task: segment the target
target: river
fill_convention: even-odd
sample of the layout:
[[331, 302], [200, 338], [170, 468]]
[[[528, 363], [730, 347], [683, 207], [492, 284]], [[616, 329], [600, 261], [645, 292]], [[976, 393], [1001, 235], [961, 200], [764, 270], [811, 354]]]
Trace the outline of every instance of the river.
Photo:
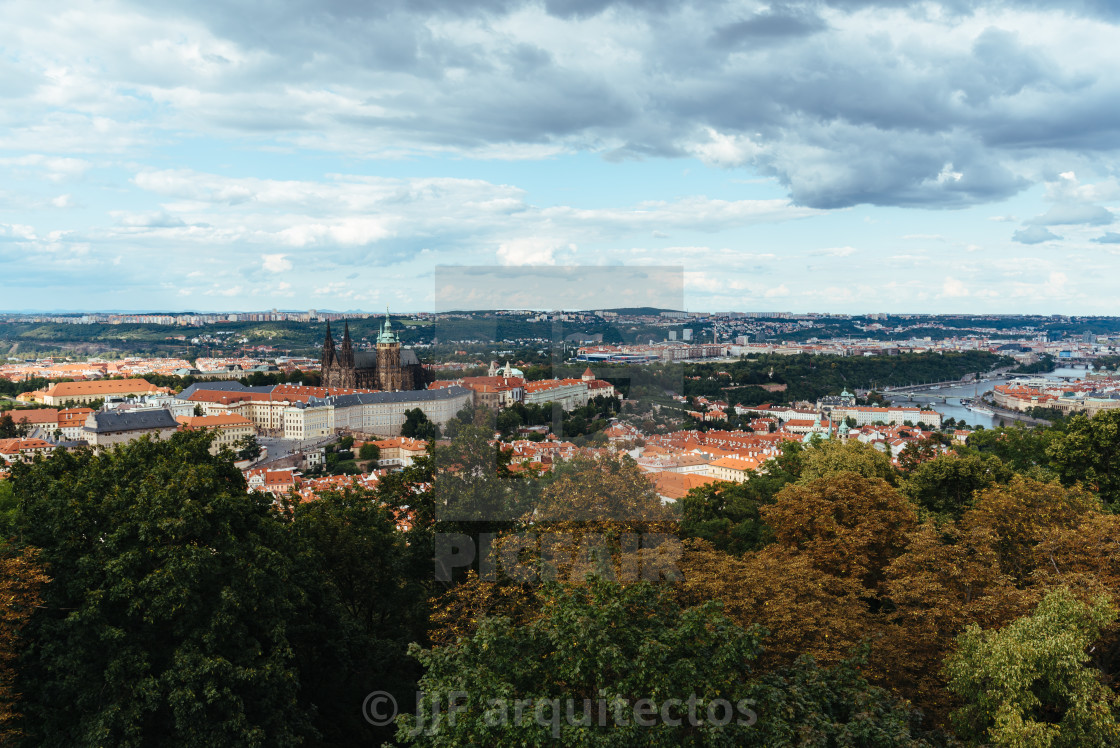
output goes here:
[[[1010, 425], [1010, 421], [994, 416], [988, 416], [972, 412], [960, 404], [963, 397], [967, 399], [992, 390], [996, 385], [1008, 383], [1009, 378], [996, 378], [974, 384], [947, 386], [914, 395], [912, 404], [933, 409], [941, 413], [944, 419], [954, 418], [959, 424], [962, 420], [971, 426], [983, 425], [986, 429], [1004, 425]], [[1036, 377], [1040, 376], [1053, 380], [1085, 377], [1088, 371], [1084, 369], [1060, 368], [1047, 374], [1025, 375]], [[898, 405], [909, 404], [910, 400], [897, 396], [891, 402]], [[945, 403], [940, 402], [941, 398], [945, 398]], [[930, 402], [934, 398], [938, 402]]]

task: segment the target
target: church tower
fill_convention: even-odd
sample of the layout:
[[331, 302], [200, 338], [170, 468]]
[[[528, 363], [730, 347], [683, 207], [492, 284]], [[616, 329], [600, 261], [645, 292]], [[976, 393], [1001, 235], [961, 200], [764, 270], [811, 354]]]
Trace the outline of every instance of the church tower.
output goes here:
[[387, 307], [385, 319], [377, 339], [376, 347], [377, 355], [377, 366], [380, 388], [384, 391], [396, 391], [402, 389], [401, 354], [399, 340], [392, 328], [388, 309]]
[[332, 387], [332, 379], [335, 374], [336, 363], [334, 344], [330, 329], [330, 324], [328, 319], [326, 328], [326, 332], [321, 361], [321, 385], [325, 387]]
[[348, 325], [346, 321], [344, 328], [344, 336], [339, 350], [337, 356], [338, 364], [340, 371], [339, 383], [337, 386], [345, 388], [355, 388], [356, 386], [354, 367], [354, 355]]

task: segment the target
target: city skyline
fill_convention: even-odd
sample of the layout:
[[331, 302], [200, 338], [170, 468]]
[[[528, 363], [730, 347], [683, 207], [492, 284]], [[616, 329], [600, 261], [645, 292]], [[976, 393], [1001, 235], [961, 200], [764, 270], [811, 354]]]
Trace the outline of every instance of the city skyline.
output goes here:
[[277, 5], [250, 18], [220, 4], [68, 3], [63, 11], [21, 2], [10, 4], [0, 39], [0, 262], [6, 311], [145, 311], [306, 309], [431, 311], [439, 307], [433, 269], [448, 264], [506, 267], [684, 265], [684, 307], [699, 310], [949, 313], [1110, 314], [1120, 235], [1114, 220], [1120, 201], [1115, 34], [1120, 13], [1104, 4], [1082, 1], [1053, 11], [1027, 0], [971, 11], [958, 2], [655, 3], [486, 0], [474, 3]]

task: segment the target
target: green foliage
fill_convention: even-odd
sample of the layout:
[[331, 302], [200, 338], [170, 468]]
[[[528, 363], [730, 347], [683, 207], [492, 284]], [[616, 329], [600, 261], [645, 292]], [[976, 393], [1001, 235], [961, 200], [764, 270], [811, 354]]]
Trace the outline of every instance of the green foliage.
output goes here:
[[[544, 591], [546, 611], [542, 617], [524, 626], [515, 626], [506, 618], [485, 619], [474, 635], [454, 645], [413, 652], [427, 670], [420, 683], [424, 696], [419, 708], [430, 716], [434, 699], [441, 698], [445, 706], [452, 692], [466, 692], [470, 699], [455, 719], [418, 725], [414, 714], [398, 718], [398, 740], [406, 744], [429, 746], [494, 745], [645, 745], [654, 746], [751, 744], [750, 715], [749, 663], [759, 652], [759, 635], [734, 626], [713, 603], [682, 610], [658, 587], [645, 582], [626, 586], [595, 579], [567, 590], [551, 584]], [[654, 714], [651, 727], [635, 724], [634, 705], [645, 697], [660, 705], [671, 699], [679, 699], [669, 713], [676, 726]], [[727, 699], [733, 711], [740, 701], [744, 710], [731, 714], [731, 723], [721, 729], [706, 719], [708, 705], [715, 699]], [[513, 700], [527, 700], [522, 720], [517, 720]], [[509, 719], [501, 720], [500, 699], [509, 705]], [[574, 701], [572, 725], [565, 712], [568, 698]], [[703, 723], [693, 726], [687, 717], [690, 709]], [[579, 724], [587, 707], [587, 724]], [[542, 720], [533, 719], [538, 708]]]
[[308, 713], [300, 706], [287, 622], [299, 607], [301, 593], [292, 586], [293, 567], [280, 526], [271, 515], [268, 497], [247, 493], [241, 474], [228, 461], [209, 455], [210, 438], [203, 433], [181, 432], [166, 440], [142, 439], [97, 455], [88, 450], [63, 454], [12, 471], [19, 508], [16, 525], [26, 543], [37, 546], [52, 578], [43, 591], [44, 607], [26, 628], [31, 647], [21, 679], [26, 729], [32, 744], [50, 746], [95, 745], [295, 745], [309, 729]]
[[[432, 455], [433, 479], [430, 495], [434, 510], [442, 520], [443, 531], [451, 531], [454, 526], [471, 533], [492, 522], [503, 528], [512, 527], [510, 523], [520, 519], [532, 506], [533, 496], [526, 491], [528, 484], [509, 470], [510, 455], [489, 442], [490, 434], [482, 427], [468, 426], [463, 428], [448, 446], [437, 446]], [[458, 523], [470, 523], [463, 527]]]
[[719, 550], [737, 555], [763, 547], [771, 540], [771, 534], [759, 511], [760, 506], [771, 503], [775, 492], [773, 482], [761, 477], [742, 483], [719, 482], [691, 489], [676, 505], [681, 513], [680, 533], [682, 537], [705, 539]]
[[[866, 357], [794, 356], [771, 354], [747, 357], [730, 364], [689, 364], [683, 366], [684, 395], [703, 395], [709, 397], [728, 397], [734, 404], [757, 405], [772, 401], [775, 395], [757, 387], [742, 387], [743, 385], [786, 384], [787, 388], [781, 395], [782, 399], [814, 401], [826, 395], [838, 394], [845, 388], [880, 386], [902, 386], [917, 382], [956, 380], [969, 373], [988, 371], [1009, 363], [1010, 359], [985, 352], [972, 351], [957, 353], [929, 353]], [[731, 378], [715, 376], [717, 370], [729, 371]], [[725, 389], [730, 385], [737, 385], [743, 389]]]
[[1048, 446], [1059, 434], [1057, 430], [1046, 428], [1028, 428], [1016, 423], [1013, 427], [978, 430], [968, 436], [967, 446], [982, 453], [996, 456], [1017, 473], [1029, 474], [1041, 478], [1052, 475]]
[[804, 469], [807, 449], [800, 442], [792, 441], [785, 441], [780, 444], [781, 453], [769, 459], [758, 472], [763, 477], [776, 485], [772, 488], [774, 495], [782, 486], [798, 481], [801, 477]]
[[971, 506], [974, 493], [998, 483], [1005, 483], [1010, 480], [1013, 474], [1012, 470], [997, 457], [990, 454], [960, 454], [950, 452], [920, 464], [904, 478], [900, 487], [903, 493], [925, 511], [958, 519]]
[[1052, 355], [1043, 353], [1037, 361], [1031, 364], [1023, 364], [1014, 369], [1011, 373], [1018, 374], [1030, 374], [1045, 373], [1053, 371], [1056, 366], [1056, 360]]
[[1120, 410], [1101, 411], [1091, 418], [1081, 415], [1069, 419], [1064, 434], [1050, 441], [1045, 452], [1052, 468], [1066, 486], [1079, 482], [1098, 493], [1103, 501], [1111, 505], [1120, 498]]
[[[626, 587], [592, 578], [586, 585], [546, 585], [541, 592], [542, 615], [519, 625], [507, 618], [485, 618], [474, 633], [448, 646], [413, 651], [426, 668], [418, 714], [398, 717], [398, 742], [426, 746], [490, 745], [653, 746], [776, 746], [789, 745], [915, 747], [927, 744], [913, 737], [914, 714], [887, 691], [868, 685], [860, 670], [864, 659], [852, 659], [829, 671], [804, 658], [792, 667], [760, 678], [752, 671], [764, 632], [757, 627], [745, 630], [725, 618], [717, 602], [682, 609], [669, 596], [666, 587], [643, 582]], [[460, 708], [451, 720], [446, 709], [453, 699]], [[443, 719], [431, 719], [437, 698]], [[634, 711], [644, 698], [652, 705], [648, 710]]]
[[17, 513], [17, 501], [14, 495], [12, 484], [10, 480], [0, 480], [0, 547], [2, 547], [6, 539], [10, 537], [14, 532]]
[[950, 689], [967, 703], [953, 715], [961, 736], [991, 746], [1074, 748], [1116, 745], [1120, 740], [1120, 730], [1114, 712], [1116, 697], [1101, 682], [1099, 672], [1088, 666], [1087, 648], [1116, 617], [1116, 610], [1103, 596], [1090, 606], [1079, 601], [1064, 587], [1047, 594], [1032, 615], [1020, 618], [1003, 629], [985, 632], [973, 624], [959, 637], [957, 651], [945, 661]]
[[401, 428], [401, 436], [426, 440], [438, 439], [440, 435], [440, 430], [437, 424], [430, 421], [425, 413], [419, 408], [405, 410], [405, 421]]
[[255, 435], [249, 434], [242, 438], [236, 445], [235, 453], [238, 460], [256, 460], [260, 455], [262, 451], [261, 445], [259, 444]]
[[0, 418], [0, 439], [20, 438], [26, 436], [29, 430], [26, 423], [16, 423], [11, 412], [5, 412]]
[[800, 481], [805, 483], [842, 472], [853, 472], [867, 478], [880, 478], [895, 486], [898, 480], [898, 472], [887, 455], [871, 446], [853, 439], [841, 441], [837, 440], [826, 440], [814, 442], [804, 453]]
[[859, 655], [828, 669], [818, 667], [810, 657], [799, 658], [792, 667], [763, 677], [754, 690], [758, 723], [751, 737], [751, 746], [860, 746], [866, 748], [915, 748], [932, 744], [918, 737], [918, 716], [906, 705], [885, 689], [869, 685], [863, 674], [867, 651], [865, 647]]
[[364, 722], [360, 706], [365, 695], [374, 688], [392, 693], [401, 704], [411, 701], [421, 670], [407, 652], [409, 642], [426, 640], [430, 563], [418, 564], [418, 554], [406, 545], [404, 535], [397, 531], [393, 514], [379, 505], [368, 491], [327, 492], [314, 501], [285, 505], [284, 516], [299, 577], [293, 581], [308, 594], [308, 604], [292, 622], [290, 635], [300, 676], [300, 701], [304, 708], [313, 712], [322, 745], [379, 745], [392, 737], [392, 727], [379, 730]]
[[380, 448], [375, 442], [365, 442], [359, 450], [359, 459], [366, 461], [378, 461], [380, 458]]

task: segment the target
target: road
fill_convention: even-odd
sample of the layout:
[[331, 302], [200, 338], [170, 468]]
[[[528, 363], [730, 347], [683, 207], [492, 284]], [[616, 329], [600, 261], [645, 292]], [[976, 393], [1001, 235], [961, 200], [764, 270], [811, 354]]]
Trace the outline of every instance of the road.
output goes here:
[[258, 443], [268, 449], [268, 455], [263, 464], [301, 452], [314, 449], [339, 440], [337, 434], [303, 441], [271, 437], [257, 436]]

